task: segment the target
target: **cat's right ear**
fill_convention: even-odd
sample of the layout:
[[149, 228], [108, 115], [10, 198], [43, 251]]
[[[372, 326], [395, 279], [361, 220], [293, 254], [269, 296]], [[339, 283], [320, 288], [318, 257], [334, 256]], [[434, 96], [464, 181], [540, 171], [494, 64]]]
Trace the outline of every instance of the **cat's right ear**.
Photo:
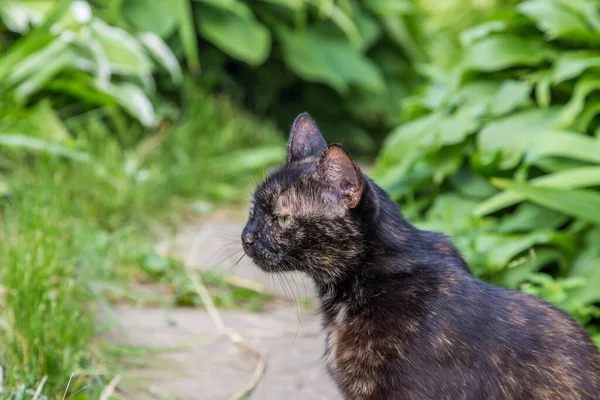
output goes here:
[[319, 130], [315, 122], [308, 113], [302, 113], [296, 117], [290, 132], [288, 147], [288, 163], [299, 161], [311, 156], [319, 157], [327, 146], [327, 144]]

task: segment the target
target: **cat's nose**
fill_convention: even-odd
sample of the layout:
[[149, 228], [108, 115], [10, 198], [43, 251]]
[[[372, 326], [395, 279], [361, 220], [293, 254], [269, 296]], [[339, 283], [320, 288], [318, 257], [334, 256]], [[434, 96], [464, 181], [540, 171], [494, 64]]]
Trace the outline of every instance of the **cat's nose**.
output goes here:
[[254, 245], [256, 237], [251, 231], [244, 231], [241, 238], [244, 251], [249, 257], [253, 257], [255, 253], [255, 247]]
[[243, 240], [245, 245], [249, 246], [254, 244], [255, 240], [255, 238], [253, 234], [248, 233], [244, 235]]

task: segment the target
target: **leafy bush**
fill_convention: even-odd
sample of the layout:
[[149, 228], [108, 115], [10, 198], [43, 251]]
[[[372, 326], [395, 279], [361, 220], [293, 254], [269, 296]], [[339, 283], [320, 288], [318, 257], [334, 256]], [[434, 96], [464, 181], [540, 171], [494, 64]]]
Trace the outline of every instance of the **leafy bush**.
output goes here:
[[255, 1], [227, 0], [176, 1], [176, 6], [153, 0], [123, 0], [121, 12], [134, 29], [153, 32], [169, 42], [178, 54], [184, 54], [192, 71], [201, 69], [200, 82], [212, 90], [224, 90], [235, 95], [255, 112], [275, 117], [286, 128], [294, 116], [305, 109], [310, 110], [333, 140], [340, 140], [360, 151], [374, 152], [377, 132], [382, 133], [398, 122], [400, 99], [406, 94], [414, 75], [408, 60], [423, 60], [423, 55], [416, 43], [417, 29], [411, 21], [418, 9], [408, 0], [382, 0], [365, 2], [317, 0], [279, 1], [267, 0]]
[[374, 170], [378, 179], [395, 197], [407, 203], [405, 211], [425, 227], [450, 233], [469, 262], [475, 274], [499, 284], [539, 294], [569, 311], [597, 333], [600, 296], [600, 159], [600, 69], [600, 7], [597, 1], [526, 0], [500, 11], [484, 23], [463, 31], [459, 37], [461, 47], [456, 50], [456, 63], [445, 70], [431, 63], [425, 67], [427, 82], [417, 95], [405, 102], [406, 121], [393, 131], [386, 140]]
[[[98, 107], [117, 105], [147, 127], [152, 126], [156, 118], [153, 105], [149, 98], [155, 92], [155, 83], [152, 74], [160, 67], [169, 72], [172, 80], [179, 83], [182, 79], [182, 73], [176, 58], [160, 37], [150, 32], [133, 34], [116, 26], [111, 26], [93, 15], [92, 9], [87, 2], [80, 0], [42, 1], [32, 2], [8, 1], [0, 2], [0, 17], [8, 31], [0, 33], [5, 44], [10, 44], [0, 59], [0, 87], [3, 103], [11, 101], [21, 105], [34, 103], [52, 93], [55, 106], [74, 114]], [[14, 42], [15, 33], [24, 35]]]

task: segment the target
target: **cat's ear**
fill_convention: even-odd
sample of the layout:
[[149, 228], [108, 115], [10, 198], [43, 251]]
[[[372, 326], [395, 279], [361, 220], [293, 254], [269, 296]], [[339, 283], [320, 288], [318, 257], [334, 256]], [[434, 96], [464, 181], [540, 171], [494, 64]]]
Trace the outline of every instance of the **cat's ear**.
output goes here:
[[359, 203], [361, 199], [364, 187], [362, 175], [359, 168], [345, 149], [340, 144], [330, 144], [323, 153], [316, 171], [317, 178], [326, 182], [331, 190], [324, 194], [329, 199], [337, 201], [346, 200], [350, 208], [356, 207]]
[[288, 162], [293, 162], [302, 160], [310, 156], [319, 156], [328, 145], [319, 130], [315, 122], [308, 113], [301, 113], [295, 120], [291, 129], [288, 146]]

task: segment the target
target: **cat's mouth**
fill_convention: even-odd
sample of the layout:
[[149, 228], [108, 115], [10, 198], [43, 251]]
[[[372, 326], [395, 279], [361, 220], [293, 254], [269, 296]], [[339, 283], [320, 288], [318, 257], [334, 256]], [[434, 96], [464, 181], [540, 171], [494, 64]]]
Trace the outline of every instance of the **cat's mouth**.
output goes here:
[[256, 266], [265, 272], [270, 273], [284, 272], [290, 270], [282, 266], [282, 262], [280, 261], [278, 257], [270, 253], [259, 250], [261, 249], [257, 249], [251, 252], [251, 254], [246, 253]]

